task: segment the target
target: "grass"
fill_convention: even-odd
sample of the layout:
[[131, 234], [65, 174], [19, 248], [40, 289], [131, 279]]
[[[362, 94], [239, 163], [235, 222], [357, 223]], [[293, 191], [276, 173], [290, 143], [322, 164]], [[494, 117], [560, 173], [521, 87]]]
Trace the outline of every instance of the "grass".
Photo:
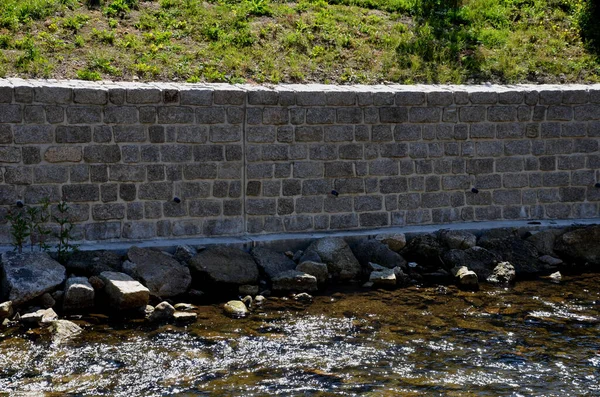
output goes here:
[[600, 8], [591, 0], [300, 0], [286, 2], [279, 0], [77, 0], [0, 0], [0, 76], [127, 80], [159, 80], [196, 82], [267, 83], [292, 82], [353, 83], [475, 83], [480, 82], [517, 83], [600, 82], [600, 29], [596, 29]]

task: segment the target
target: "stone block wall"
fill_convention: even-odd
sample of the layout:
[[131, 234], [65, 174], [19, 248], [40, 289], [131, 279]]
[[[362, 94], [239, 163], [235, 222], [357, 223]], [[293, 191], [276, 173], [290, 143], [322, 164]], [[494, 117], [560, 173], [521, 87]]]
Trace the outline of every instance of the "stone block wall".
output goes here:
[[598, 218], [600, 195], [600, 86], [350, 86], [286, 85], [271, 87], [214, 85], [58, 82], [0, 79], [0, 244], [10, 243], [9, 226], [4, 215], [18, 200], [33, 206], [46, 196], [53, 204], [64, 198], [69, 203], [76, 236], [80, 240], [133, 240], [158, 238], [360, 229], [419, 224], [492, 220]]

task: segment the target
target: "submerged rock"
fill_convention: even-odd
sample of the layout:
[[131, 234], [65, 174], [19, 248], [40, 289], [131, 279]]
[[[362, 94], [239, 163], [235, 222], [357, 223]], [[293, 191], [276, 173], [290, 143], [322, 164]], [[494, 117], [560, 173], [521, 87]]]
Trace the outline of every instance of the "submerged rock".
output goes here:
[[2, 280], [2, 290], [8, 300], [12, 301], [14, 305], [20, 305], [40, 296], [55, 289], [65, 281], [66, 275], [66, 268], [53, 259], [47, 254], [43, 252], [37, 253], [26, 253], [20, 254], [13, 252], [6, 252], [2, 254], [0, 266], [0, 280]]
[[575, 261], [582, 263], [587, 262], [594, 265], [600, 265], [600, 226], [596, 225], [567, 232], [558, 237], [555, 244], [554, 249], [561, 254]]
[[251, 254], [261, 271], [270, 279], [271, 279], [281, 273], [286, 271], [295, 269], [296, 263], [286, 255], [268, 248], [260, 247], [256, 247], [252, 249]]
[[390, 269], [397, 267], [405, 268], [407, 264], [403, 257], [396, 252], [392, 251], [386, 244], [374, 239], [363, 240], [353, 247], [353, 253], [363, 267], [367, 266], [369, 262], [373, 262]]
[[160, 297], [171, 297], [183, 294], [187, 291], [190, 286], [192, 281], [189, 269], [178, 262], [174, 258], [154, 250], [141, 248], [133, 246], [129, 249], [127, 256], [130, 261], [136, 264], [136, 273], [142, 282], [151, 292], [151, 293]]
[[272, 287], [273, 291], [317, 291], [317, 279], [312, 275], [294, 270], [290, 270], [279, 274], [272, 279]]
[[238, 318], [245, 317], [249, 312], [246, 306], [242, 301], [237, 301], [233, 300], [226, 303], [223, 308], [225, 313], [229, 316], [234, 318]]
[[99, 275], [105, 284], [105, 292], [108, 298], [110, 306], [115, 309], [120, 310], [136, 309], [142, 307], [144, 307], [148, 304], [150, 291], [140, 283], [124, 273], [112, 272], [104, 272]]
[[514, 282], [516, 278], [516, 273], [513, 265], [508, 262], [499, 262], [493, 270], [492, 274], [487, 278], [488, 282], [496, 284], [509, 284]]
[[80, 310], [87, 309], [94, 306], [95, 293], [94, 289], [86, 277], [72, 277], [67, 280], [65, 288], [65, 292], [63, 298], [63, 310], [68, 311]]
[[305, 261], [296, 266], [295, 270], [309, 274], [315, 277], [320, 284], [325, 283], [328, 279], [328, 266], [324, 263], [309, 261]]
[[477, 239], [475, 235], [471, 233], [466, 231], [456, 230], [449, 230], [445, 229], [440, 231], [439, 236], [439, 240], [450, 249], [459, 249], [463, 250], [474, 247], [476, 245]]
[[311, 243], [302, 256], [300, 262], [309, 261], [321, 262], [327, 265], [329, 273], [334, 280], [345, 281], [355, 280], [359, 278], [361, 273], [361, 266], [348, 245], [342, 238], [322, 238]]
[[210, 283], [218, 283], [238, 285], [257, 284], [259, 275], [258, 268], [251, 255], [240, 249], [226, 246], [213, 246], [199, 253], [189, 261], [190, 269], [195, 279], [198, 278]]

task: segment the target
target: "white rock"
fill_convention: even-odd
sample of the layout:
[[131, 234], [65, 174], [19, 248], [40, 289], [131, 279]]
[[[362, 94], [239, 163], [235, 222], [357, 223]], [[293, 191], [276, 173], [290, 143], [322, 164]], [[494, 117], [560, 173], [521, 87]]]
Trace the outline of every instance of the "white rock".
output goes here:
[[149, 290], [140, 283], [124, 273], [114, 272], [102, 272], [99, 277], [105, 282], [105, 291], [109, 299], [110, 306], [115, 309], [120, 310], [135, 309], [147, 305], [149, 300]]

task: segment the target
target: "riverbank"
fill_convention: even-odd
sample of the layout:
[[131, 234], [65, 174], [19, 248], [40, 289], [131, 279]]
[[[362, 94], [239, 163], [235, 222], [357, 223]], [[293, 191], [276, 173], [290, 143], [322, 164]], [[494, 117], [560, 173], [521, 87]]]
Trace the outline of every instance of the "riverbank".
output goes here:
[[62, 266], [46, 253], [2, 253], [2, 272], [0, 316], [8, 327], [22, 326], [27, 327], [50, 326], [54, 329], [69, 325], [56, 320], [100, 312], [100, 318], [132, 319], [152, 324], [168, 322], [186, 324], [197, 320], [199, 306], [221, 301], [225, 315], [243, 318], [270, 300], [272, 296], [290, 298], [304, 304], [313, 300], [312, 296], [346, 286], [354, 288], [394, 290], [422, 286], [455, 286], [466, 291], [477, 291], [482, 284], [510, 286], [523, 280], [546, 278], [559, 284], [562, 275], [600, 271], [600, 226], [590, 225], [535, 230], [535, 226], [528, 228], [502, 228], [473, 233], [469, 231], [444, 229], [435, 232], [410, 235], [399, 233], [380, 234], [367, 238], [326, 237], [306, 241], [302, 249], [284, 250], [266, 246], [255, 246], [248, 251], [232, 245], [195, 246], [181, 245], [170, 251], [132, 246], [124, 255], [108, 250], [75, 252]]

